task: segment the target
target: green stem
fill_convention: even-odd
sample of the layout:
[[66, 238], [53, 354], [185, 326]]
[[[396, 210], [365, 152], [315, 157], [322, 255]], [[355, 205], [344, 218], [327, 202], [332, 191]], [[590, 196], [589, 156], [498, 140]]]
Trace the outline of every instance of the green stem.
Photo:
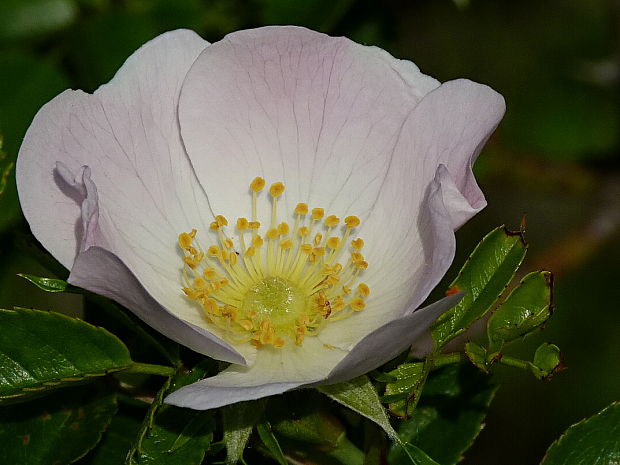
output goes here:
[[499, 362], [505, 365], [522, 369], [527, 370], [529, 370], [530, 366], [530, 362], [522, 360], [507, 356], [503, 355], [499, 360]]
[[177, 370], [173, 367], [165, 366], [153, 364], [139, 363], [135, 363], [124, 371], [126, 373], [139, 373], [146, 374], [159, 375], [168, 377], [174, 375]]

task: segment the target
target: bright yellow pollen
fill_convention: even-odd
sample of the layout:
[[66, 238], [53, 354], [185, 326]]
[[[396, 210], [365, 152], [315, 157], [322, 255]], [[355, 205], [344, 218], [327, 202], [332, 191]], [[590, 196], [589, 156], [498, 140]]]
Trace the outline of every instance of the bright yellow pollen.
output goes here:
[[331, 249], [336, 249], [339, 247], [340, 243], [340, 238], [336, 237], [329, 237], [327, 241], [327, 246]]
[[265, 180], [257, 176], [250, 185], [252, 204], [252, 219], [238, 218], [233, 232], [227, 229], [229, 223], [226, 217], [217, 214], [209, 228], [215, 231], [216, 242], [205, 249], [197, 242], [197, 229], [179, 234], [177, 242], [183, 253], [184, 294], [202, 308], [204, 318], [217, 334], [233, 343], [248, 343], [258, 347], [267, 345], [279, 349], [289, 344], [302, 345], [305, 338], [316, 336], [327, 325], [351, 316], [365, 308], [370, 289], [367, 284], [357, 282], [369, 265], [361, 253], [364, 243], [362, 239], [349, 240], [351, 229], [361, 225], [357, 216], [345, 217], [341, 235], [335, 234], [341, 219], [334, 215], [326, 216], [323, 208], [310, 209], [306, 203], [298, 203], [293, 212], [291, 222], [278, 222], [279, 198], [285, 191], [284, 183], [277, 182], [270, 185], [271, 213], [263, 230], [258, 217], [259, 193], [265, 188]]
[[360, 250], [362, 249], [364, 245], [364, 241], [360, 238], [356, 239], [351, 242], [352, 247], [356, 250]]
[[370, 294], [370, 290], [369, 286], [364, 283], [360, 283], [357, 289], [359, 293], [362, 297], [366, 297]]
[[358, 217], [354, 216], [347, 216], [344, 221], [347, 227], [350, 228], [354, 228], [360, 225], [360, 220]]
[[181, 233], [179, 236], [179, 243], [180, 247], [184, 250], [189, 250], [189, 249], [194, 238], [198, 230], [194, 229], [189, 233]]
[[256, 193], [258, 193], [262, 191], [265, 185], [265, 181], [264, 179], [260, 177], [256, 177], [252, 182], [250, 185], [250, 189]]
[[298, 203], [295, 209], [295, 214], [300, 215], [305, 215], [308, 213], [309, 209], [308, 210], [308, 205], [304, 203]]
[[237, 229], [241, 231], [243, 231], [247, 230], [250, 226], [248, 220], [245, 218], [239, 218], [237, 221]]
[[324, 214], [324, 209], [322, 208], [316, 208], [312, 209], [312, 219], [317, 221], [323, 218]]
[[325, 225], [329, 227], [334, 227], [338, 225], [340, 221], [340, 220], [337, 216], [333, 215], [329, 215], [325, 220]]
[[285, 189], [285, 188], [284, 184], [280, 182], [275, 182], [277, 183], [272, 184], [269, 190], [269, 192], [272, 197], [276, 197], [276, 198], [282, 195]]

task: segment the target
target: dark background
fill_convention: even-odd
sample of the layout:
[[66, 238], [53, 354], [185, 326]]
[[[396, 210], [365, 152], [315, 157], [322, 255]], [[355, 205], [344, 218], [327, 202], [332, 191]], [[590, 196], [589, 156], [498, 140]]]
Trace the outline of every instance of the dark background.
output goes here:
[[620, 256], [620, 167], [618, 155], [618, 133], [620, 113], [618, 31], [620, 3], [612, 0], [429, 0], [425, 1], [311, 0], [178, 0], [174, 1], [54, 0], [3, 0], [0, 6], [0, 130], [4, 135], [4, 153], [0, 159], [0, 307], [25, 306], [79, 314], [81, 302], [73, 296], [49, 295], [38, 292], [14, 275], [18, 272], [50, 275], [17, 244], [27, 229], [17, 202], [12, 165], [27, 127], [38, 107], [67, 87], [91, 91], [108, 80], [134, 49], [163, 31], [181, 27], [193, 28], [211, 42], [231, 31], [268, 24], [297, 24], [384, 48], [395, 56], [413, 60], [424, 72], [444, 81], [463, 76], [490, 85], [506, 97], [508, 113], [475, 167], [490, 206], [458, 232], [459, 254], [454, 264], [460, 265], [482, 235], [501, 223], [516, 229], [527, 214], [527, 238], [531, 246], [523, 270], [548, 269], [555, 272], [555, 313], [544, 332], [532, 336], [513, 353], [528, 358], [543, 340], [558, 344], [565, 355], [568, 369], [549, 382], [536, 381], [529, 373], [498, 367], [493, 376], [503, 384], [487, 418], [487, 426], [463, 463], [471, 465], [518, 465], [538, 463], [548, 445], [569, 425], [596, 412], [620, 396], [620, 286], [618, 279]]

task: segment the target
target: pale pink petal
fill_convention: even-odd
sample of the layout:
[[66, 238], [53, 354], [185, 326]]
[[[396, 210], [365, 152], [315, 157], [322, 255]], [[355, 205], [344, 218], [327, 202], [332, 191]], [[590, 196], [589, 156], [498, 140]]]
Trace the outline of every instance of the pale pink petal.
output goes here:
[[426, 332], [440, 315], [458, 303], [462, 295], [453, 295], [442, 299], [424, 308], [391, 321], [385, 324], [366, 336], [354, 346], [350, 352], [331, 372], [328, 379], [328, 383], [338, 383], [364, 374], [382, 365], [404, 351]]
[[[414, 64], [395, 59], [381, 49], [359, 45], [345, 38], [334, 38], [298, 27], [267, 27], [259, 29], [235, 32], [207, 48], [192, 67], [182, 89], [179, 111], [182, 137], [199, 178], [208, 193], [210, 204], [219, 213], [232, 218], [251, 215], [248, 186], [254, 176], [263, 176], [268, 182], [283, 181], [286, 186], [282, 211], [289, 214], [298, 202], [307, 202], [313, 207], [322, 207], [341, 217], [351, 214], [365, 217], [375, 202], [391, 161], [391, 155], [403, 122], [422, 97], [438, 85], [437, 81], [420, 73]], [[268, 202], [263, 202], [262, 219], [268, 218]]]
[[[191, 304], [181, 291], [182, 256], [177, 245], [178, 234], [193, 228], [207, 230], [212, 214], [203, 190], [194, 173], [180, 138], [177, 115], [178, 98], [183, 80], [191, 64], [208, 43], [191, 31], [180, 30], [164, 34], [143, 46], [130, 57], [110, 83], [101, 87], [92, 95], [77, 91], [66, 91], [47, 104], [39, 111], [27, 133], [18, 158], [17, 179], [22, 206], [33, 232], [43, 245], [67, 267], [71, 268], [77, 253], [95, 245], [104, 248], [117, 257], [130, 270], [142, 287], [134, 292], [144, 291], [165, 308], [192, 325], [205, 328], [206, 324], [198, 307]], [[84, 235], [82, 215], [89, 215], [84, 202], [86, 194], [75, 187], [81, 172], [88, 172], [88, 182], [98, 187], [98, 217], [89, 236]], [[81, 268], [80, 285], [90, 290], [89, 272], [94, 283], [101, 283], [102, 274], [116, 271]], [[141, 316], [158, 310], [147, 308], [130, 308]], [[227, 358], [238, 360], [238, 352], [231, 352]]]
[[169, 395], [165, 400], [169, 404], [201, 410], [211, 409], [241, 401], [252, 400], [280, 393], [306, 385], [313, 385], [326, 379], [330, 370], [347, 354], [339, 349], [326, 347], [316, 338], [310, 337], [305, 339], [303, 345], [276, 349], [264, 347], [259, 350], [254, 365], [247, 367], [233, 365], [217, 375], [182, 388]]
[[366, 241], [365, 252], [369, 267], [361, 278], [371, 287], [371, 295], [363, 312], [336, 325], [329, 325], [320, 336], [327, 343], [349, 349], [363, 337], [386, 322], [416, 308], [423, 302], [445, 273], [453, 260], [455, 247], [454, 230], [486, 205], [484, 198], [473, 177], [471, 167], [481, 148], [495, 128], [504, 113], [504, 101], [500, 95], [488, 87], [465, 80], [446, 82], [428, 94], [414, 110], [403, 126], [390, 169], [374, 209], [359, 233]]
[[162, 306], [148, 293], [130, 270], [112, 253], [100, 247], [94, 246], [79, 254], [76, 259], [69, 280], [74, 285], [85, 288], [93, 292], [110, 298], [130, 309], [146, 323], [169, 338], [191, 349], [214, 358], [243, 365], [247, 362], [235, 349], [203, 328], [183, 320]]

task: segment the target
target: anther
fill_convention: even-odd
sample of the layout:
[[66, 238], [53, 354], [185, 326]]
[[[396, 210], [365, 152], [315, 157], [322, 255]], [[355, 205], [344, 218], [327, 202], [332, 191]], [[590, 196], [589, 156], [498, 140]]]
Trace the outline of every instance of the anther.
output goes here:
[[323, 218], [324, 214], [324, 209], [322, 208], [316, 208], [312, 209], [312, 219], [317, 221]]
[[340, 243], [340, 238], [331, 236], [333, 237], [328, 238], [326, 244], [330, 249], [336, 249], [339, 247]]
[[358, 217], [354, 216], [347, 216], [344, 221], [347, 227], [350, 228], [354, 228], [360, 225], [360, 221]]
[[282, 195], [285, 189], [285, 188], [284, 184], [280, 182], [277, 182], [272, 184], [269, 190], [269, 194], [270, 193], [272, 197], [276, 198]]
[[265, 185], [265, 181], [264, 179], [260, 177], [256, 177], [252, 182], [250, 185], [250, 189], [255, 192], [257, 193], [261, 192]]
[[306, 215], [308, 212], [308, 205], [304, 203], [298, 203], [295, 209], [295, 214], [300, 215]]
[[340, 220], [337, 216], [333, 215], [329, 215], [325, 220], [325, 225], [328, 227], [334, 227], [338, 225], [340, 221]]
[[248, 229], [250, 225], [249, 226], [249, 221], [245, 218], [241, 218], [237, 219], [237, 229], [241, 231], [244, 231]]
[[370, 294], [370, 290], [369, 286], [364, 283], [360, 283], [357, 288], [357, 289], [359, 293], [362, 297], [366, 297]]

